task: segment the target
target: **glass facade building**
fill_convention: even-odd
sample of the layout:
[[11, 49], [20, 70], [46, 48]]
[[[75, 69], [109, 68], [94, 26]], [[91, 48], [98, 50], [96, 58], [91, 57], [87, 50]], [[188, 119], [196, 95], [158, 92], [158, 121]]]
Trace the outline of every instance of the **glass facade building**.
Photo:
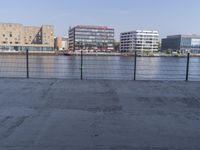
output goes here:
[[69, 50], [72, 51], [82, 51], [80, 50], [91, 52], [89, 51], [98, 52], [110, 52], [114, 50], [114, 29], [106, 27], [92, 26], [77, 26], [73, 28], [70, 28], [69, 33]]
[[168, 36], [167, 38], [163, 39], [162, 40], [162, 49], [163, 51], [170, 50], [176, 52], [180, 51], [180, 52], [184, 53], [189, 52], [196, 54], [200, 54], [200, 36], [196, 35], [174, 35], [172, 36]]

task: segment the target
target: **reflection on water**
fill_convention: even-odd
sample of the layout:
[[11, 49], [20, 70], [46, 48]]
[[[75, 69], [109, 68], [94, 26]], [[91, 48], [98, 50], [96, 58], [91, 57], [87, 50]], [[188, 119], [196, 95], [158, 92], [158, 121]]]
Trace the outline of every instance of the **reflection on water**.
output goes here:
[[[84, 79], [113, 79], [132, 80], [134, 76], [134, 57], [106, 56], [84, 56], [83, 61], [83, 75]], [[61, 78], [76, 79], [80, 79], [81, 65], [81, 60], [80, 56], [30, 56], [29, 59], [30, 77], [35, 78]], [[137, 57], [137, 71], [136, 78], [139, 80], [185, 80], [186, 72], [186, 58], [170, 57]], [[4, 56], [0, 56], [0, 77], [26, 77], [26, 56], [6, 55]], [[200, 58], [190, 58], [190, 72], [189, 74], [190, 80], [200, 80]]]

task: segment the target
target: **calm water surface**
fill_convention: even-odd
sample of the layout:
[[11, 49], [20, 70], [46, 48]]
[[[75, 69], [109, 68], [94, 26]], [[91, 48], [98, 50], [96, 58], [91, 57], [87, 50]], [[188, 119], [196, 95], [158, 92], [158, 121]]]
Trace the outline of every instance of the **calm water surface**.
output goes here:
[[[83, 64], [82, 71], [84, 79], [114, 79], [129, 80], [133, 80], [134, 76], [134, 57], [110, 56], [84, 56], [83, 60]], [[35, 78], [57, 78], [76, 79], [80, 79], [81, 69], [81, 61], [80, 56], [29, 56], [29, 71], [30, 77]], [[187, 60], [186, 58], [168, 57], [137, 57], [137, 69], [136, 78], [139, 80], [185, 80], [186, 72]], [[0, 77], [26, 77], [26, 56], [17, 56], [5, 55], [0, 57]], [[200, 58], [191, 58], [190, 60], [189, 79], [196, 81], [200, 81]]]

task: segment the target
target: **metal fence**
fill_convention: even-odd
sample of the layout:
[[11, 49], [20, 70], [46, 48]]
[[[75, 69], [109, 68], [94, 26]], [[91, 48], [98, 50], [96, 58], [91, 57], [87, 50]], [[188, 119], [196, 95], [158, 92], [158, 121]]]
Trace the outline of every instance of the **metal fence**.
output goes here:
[[76, 56], [72, 56], [38, 55], [30, 53], [28, 51], [18, 54], [0, 54], [0, 77], [25, 78], [52, 78], [75, 79], [100, 79], [123, 80], [171, 80], [176, 81], [180, 80], [185, 81], [200, 81], [200, 58], [196, 57], [191, 57], [189, 53], [187, 57], [139, 57], [136, 52], [134, 56], [89, 56], [82, 53]]

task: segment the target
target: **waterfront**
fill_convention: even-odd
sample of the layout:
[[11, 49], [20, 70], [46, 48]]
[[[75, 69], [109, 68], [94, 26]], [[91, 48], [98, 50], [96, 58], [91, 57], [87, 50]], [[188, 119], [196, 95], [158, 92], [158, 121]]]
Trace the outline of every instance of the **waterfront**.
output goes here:
[[[124, 57], [126, 56], [83, 56], [83, 62], [82, 71], [84, 79], [112, 79], [129, 80], [133, 80], [134, 76], [134, 56], [130, 57], [130, 56]], [[29, 74], [31, 78], [53, 78], [76, 79], [80, 79], [81, 69], [81, 56], [45, 56], [29, 55]], [[138, 57], [137, 60], [136, 79], [139, 80], [185, 80], [186, 73], [187, 59], [186, 57]], [[26, 55], [0, 55], [0, 77], [26, 77]], [[189, 80], [194, 81], [200, 81], [200, 58], [196, 57], [191, 57], [190, 59]]]

